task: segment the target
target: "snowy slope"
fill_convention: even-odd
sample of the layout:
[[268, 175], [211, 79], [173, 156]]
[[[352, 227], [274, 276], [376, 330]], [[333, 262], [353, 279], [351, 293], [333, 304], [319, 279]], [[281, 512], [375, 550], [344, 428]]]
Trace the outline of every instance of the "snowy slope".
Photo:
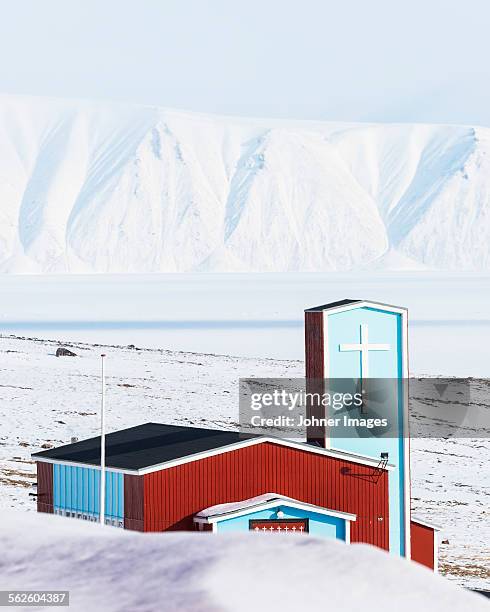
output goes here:
[[413, 268], [490, 269], [490, 160], [490, 131], [483, 128], [418, 125], [359, 125], [224, 118], [144, 107], [4, 96], [0, 100], [0, 270], [7, 272], [93, 272], [342, 270], [372, 265], [378, 268]]
[[[84, 439], [99, 433], [100, 379], [100, 352], [107, 353], [107, 429], [112, 431], [150, 421], [222, 429], [236, 429], [238, 424], [238, 377], [292, 377], [304, 375], [304, 364], [299, 361], [246, 358], [198, 353], [114, 347], [77, 343], [69, 344], [77, 358], [56, 358], [55, 353], [59, 343], [51, 341], [0, 337], [0, 508], [35, 511], [35, 499], [29, 493], [34, 492], [35, 468], [30, 455], [47, 445], [58, 446], [69, 442], [72, 436]], [[411, 442], [412, 510], [417, 517], [439, 525], [443, 528], [439, 539], [449, 542], [440, 546], [440, 570], [450, 579], [474, 588], [487, 588], [490, 579], [488, 501], [490, 486], [488, 463], [490, 444], [489, 438], [471, 439], [467, 438], [431, 439], [414, 437]], [[474, 402], [488, 410], [488, 381], [473, 381]]]
[[347, 546], [343, 543], [296, 536], [267, 535], [233, 536], [193, 534], [138, 534], [54, 516], [32, 514], [19, 517], [19, 513], [4, 511], [0, 513], [0, 545], [2, 552], [0, 571], [0, 589], [57, 589], [70, 591], [70, 610], [84, 612], [88, 610], [121, 611], [150, 611], [241, 612], [275, 610], [289, 611], [334, 609], [343, 612], [361, 609], [366, 612], [393, 609], [403, 612], [445, 611], [449, 608], [455, 612], [488, 610], [488, 604], [482, 596], [470, 593], [449, 583], [420, 566], [394, 558], [366, 545]]

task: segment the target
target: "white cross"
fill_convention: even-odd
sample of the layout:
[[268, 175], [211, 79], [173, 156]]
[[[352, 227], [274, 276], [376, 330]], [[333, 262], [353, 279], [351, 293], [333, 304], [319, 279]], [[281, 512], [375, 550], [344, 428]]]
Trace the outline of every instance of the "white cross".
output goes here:
[[360, 329], [360, 343], [356, 344], [339, 344], [339, 351], [360, 351], [361, 355], [361, 376], [363, 380], [369, 377], [369, 366], [368, 351], [385, 351], [390, 350], [390, 344], [369, 344], [368, 328], [368, 324], [361, 324]]

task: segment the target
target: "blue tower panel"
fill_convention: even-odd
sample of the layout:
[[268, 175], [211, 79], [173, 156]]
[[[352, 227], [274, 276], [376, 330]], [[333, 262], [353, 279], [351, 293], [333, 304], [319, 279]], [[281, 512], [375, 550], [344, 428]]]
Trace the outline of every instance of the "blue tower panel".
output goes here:
[[408, 467], [405, 460], [404, 432], [404, 412], [407, 408], [404, 404], [402, 359], [404, 350], [402, 334], [402, 319], [400, 314], [377, 308], [361, 307], [328, 315], [327, 339], [328, 365], [327, 377], [331, 379], [359, 379], [363, 378], [361, 351], [341, 349], [347, 343], [360, 343], [363, 326], [369, 328], [370, 342], [379, 343], [387, 349], [369, 351], [369, 378], [398, 381], [389, 390], [394, 393], [391, 401], [390, 422], [397, 436], [360, 438], [334, 438], [330, 440], [332, 448], [375, 457], [384, 452], [389, 452], [389, 460], [396, 468], [389, 473], [390, 519], [390, 551], [401, 556], [405, 555], [406, 528], [406, 507], [409, 507], [409, 500], [405, 499], [405, 483]]

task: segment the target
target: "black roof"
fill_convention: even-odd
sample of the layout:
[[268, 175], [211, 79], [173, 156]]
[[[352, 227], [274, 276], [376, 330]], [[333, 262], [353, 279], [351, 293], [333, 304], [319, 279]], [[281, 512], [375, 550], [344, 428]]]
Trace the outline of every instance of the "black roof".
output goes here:
[[[106, 467], [133, 470], [137, 470], [218, 448], [242, 441], [259, 437], [260, 436], [230, 431], [215, 430], [155, 423], [148, 423], [106, 434]], [[100, 436], [32, 454], [32, 458], [66, 461], [92, 465], [100, 465]]]
[[351, 304], [360, 302], [362, 300], [356, 299], [345, 299], [337, 301], [318, 306], [305, 309], [305, 312], [310, 312], [321, 311], [337, 307]]

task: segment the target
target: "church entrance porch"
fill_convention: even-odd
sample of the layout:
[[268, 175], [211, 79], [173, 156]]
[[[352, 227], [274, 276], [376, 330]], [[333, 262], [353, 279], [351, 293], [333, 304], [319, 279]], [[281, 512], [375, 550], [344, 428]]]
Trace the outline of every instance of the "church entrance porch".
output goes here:
[[199, 530], [209, 530], [215, 533], [246, 532], [263, 533], [279, 533], [303, 535], [310, 534], [315, 536], [341, 540], [350, 544], [350, 523], [356, 520], [356, 515], [301, 502], [295, 499], [273, 493], [268, 493], [252, 498], [210, 507], [196, 514], [194, 521]]

